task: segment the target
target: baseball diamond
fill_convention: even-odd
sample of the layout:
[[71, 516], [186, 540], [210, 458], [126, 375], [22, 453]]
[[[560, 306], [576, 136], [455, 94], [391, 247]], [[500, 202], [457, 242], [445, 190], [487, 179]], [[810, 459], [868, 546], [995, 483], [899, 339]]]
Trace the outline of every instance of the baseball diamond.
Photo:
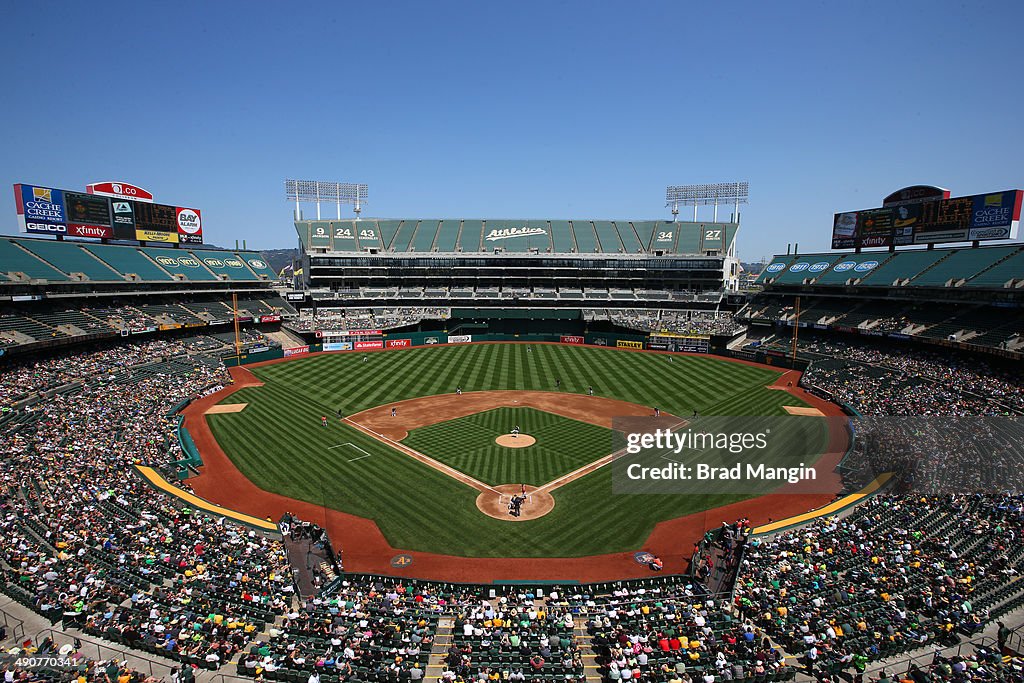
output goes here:
[[[443, 346], [378, 352], [326, 354], [249, 368], [261, 385], [239, 388], [227, 400], [247, 402], [244, 412], [205, 414], [211, 433], [242, 475], [266, 491], [372, 520], [391, 548], [472, 558], [566, 558], [621, 553], [643, 548], [658, 524], [747, 499], [753, 495], [612, 495], [608, 463], [612, 454], [611, 417], [629, 414], [667, 425], [681, 422], [674, 414], [786, 414], [785, 406], [808, 407], [807, 397], [768, 388], [782, 376], [780, 370], [709, 357], [676, 355], [671, 363], [664, 354], [557, 344], [496, 343]], [[554, 500], [546, 514], [533, 518], [529, 499], [522, 509], [531, 515], [526, 523], [512, 524], [480, 512], [477, 497], [495, 497], [521, 485], [544, 491]], [[493, 442], [517, 425], [537, 438], [536, 444], [515, 454]], [[238, 498], [222, 498], [219, 478], [205, 473], [193, 479], [194, 489], [214, 501], [238, 507]], [[350, 463], [329, 448], [348, 441], [373, 456]], [[836, 451], [822, 422], [815, 453]], [[321, 429], [319, 415], [337, 410], [347, 416]], [[261, 515], [272, 513], [249, 500], [243, 507]], [[349, 563], [360, 562], [359, 551], [350, 543]], [[660, 547], [664, 555], [679, 554], [681, 547]], [[654, 418], [651, 406], [661, 405], [661, 418]], [[385, 558], [364, 558], [375, 566]], [[193, 433], [203, 428], [190, 418]]]

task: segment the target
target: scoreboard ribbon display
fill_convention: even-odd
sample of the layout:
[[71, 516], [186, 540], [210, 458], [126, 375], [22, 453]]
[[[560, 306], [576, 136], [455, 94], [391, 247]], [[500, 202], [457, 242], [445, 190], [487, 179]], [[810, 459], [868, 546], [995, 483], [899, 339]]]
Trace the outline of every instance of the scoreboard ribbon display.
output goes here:
[[201, 213], [199, 209], [158, 204], [150, 202], [16, 183], [13, 187], [20, 232], [103, 239], [109, 238], [164, 243], [203, 244]]
[[900, 246], [937, 243], [1015, 239], [1018, 231], [1023, 193], [1019, 190], [1004, 191], [963, 197], [909, 201], [900, 205], [835, 214], [832, 239], [832, 249]]

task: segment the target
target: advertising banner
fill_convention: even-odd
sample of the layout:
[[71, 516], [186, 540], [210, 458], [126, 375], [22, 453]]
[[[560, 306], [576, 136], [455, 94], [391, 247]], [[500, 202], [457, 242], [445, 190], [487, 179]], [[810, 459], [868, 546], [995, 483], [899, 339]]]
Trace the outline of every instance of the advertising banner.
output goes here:
[[90, 194], [102, 195], [119, 199], [127, 199], [146, 202], [153, 202], [153, 195], [148, 191], [132, 184], [120, 182], [101, 182], [88, 184], [85, 191]]
[[283, 349], [283, 353], [284, 357], [289, 357], [307, 354], [309, 353], [309, 345], [305, 345], [286, 349]]
[[453, 344], [458, 343], [468, 343], [472, 341], [472, 335], [451, 335], [447, 337], [447, 343]]
[[202, 229], [202, 223], [200, 210], [180, 207], [175, 207], [177, 232], [180, 243], [200, 244], [203, 242]]
[[63, 235], [67, 234], [67, 217], [62, 190], [57, 189], [19, 184], [14, 184], [16, 209], [19, 225], [22, 232], [37, 234], [50, 234]]
[[391, 348], [405, 348], [411, 346], [411, 339], [406, 338], [404, 339], [390, 339], [386, 341], [386, 347]]
[[281, 322], [281, 316], [276, 314], [272, 315], [264, 315], [259, 317], [259, 323], [277, 322]]
[[177, 233], [173, 233], [140, 229], [136, 228], [134, 239], [141, 241], [167, 243], [178, 243], [178, 237]]
[[247, 351], [247, 353], [257, 353], [269, 351], [270, 347], [266, 345], [256, 345], [251, 347]]
[[353, 342], [332, 342], [330, 343], [323, 343], [323, 351], [347, 351], [353, 349]]
[[643, 349], [643, 341], [616, 340], [616, 348], [622, 348]]
[[83, 237], [106, 238], [112, 237], [110, 202], [107, 198], [88, 194], [65, 191], [64, 196], [65, 209], [67, 213], [67, 226], [69, 235]]
[[133, 203], [126, 200], [111, 200], [112, 218], [112, 228], [115, 239], [136, 240], [136, 228]]
[[176, 213], [176, 207], [161, 204], [133, 202], [133, 207], [136, 226], [136, 240], [169, 243], [179, 243]]
[[575, 335], [562, 335], [560, 338], [561, 343], [566, 344], [584, 344], [584, 337]]
[[354, 349], [356, 350], [379, 349], [384, 348], [383, 341], [354, 341]]

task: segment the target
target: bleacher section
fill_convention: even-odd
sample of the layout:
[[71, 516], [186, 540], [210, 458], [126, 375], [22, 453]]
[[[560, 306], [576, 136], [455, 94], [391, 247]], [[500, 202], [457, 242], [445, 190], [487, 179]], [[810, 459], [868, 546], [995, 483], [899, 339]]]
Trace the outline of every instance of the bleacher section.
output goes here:
[[[38, 344], [72, 344], [88, 340], [143, 333], [151, 334], [184, 326], [196, 329], [196, 333], [204, 334], [208, 325], [229, 325], [233, 318], [230, 297], [220, 296], [183, 301], [180, 294], [119, 297], [113, 301], [82, 299], [28, 302], [24, 305], [16, 304], [0, 310], [0, 348], [28, 353]], [[260, 316], [295, 315], [296, 311], [285, 300], [273, 293], [262, 296], [246, 295], [238, 299], [239, 319], [249, 325], [248, 317], [258, 324]]]
[[[860, 254], [844, 254], [777, 255], [773, 258], [756, 281], [763, 285], [851, 285], [859, 287], [921, 287], [944, 288], [948, 286], [959, 286], [1000, 289], [1019, 286], [1024, 280], [1024, 248], [1018, 245], [992, 247], [913, 250], [894, 252], [864, 252]], [[816, 278], [814, 272], [821, 272]]]
[[0, 237], [0, 283], [26, 283], [36, 279], [54, 282], [76, 281], [95, 283], [154, 282], [168, 283], [176, 280], [187, 282], [208, 282], [213, 281], [242, 282], [273, 281], [278, 278], [258, 253], [207, 249], [198, 250], [99, 244], [66, 240], [60, 241], [36, 238]]

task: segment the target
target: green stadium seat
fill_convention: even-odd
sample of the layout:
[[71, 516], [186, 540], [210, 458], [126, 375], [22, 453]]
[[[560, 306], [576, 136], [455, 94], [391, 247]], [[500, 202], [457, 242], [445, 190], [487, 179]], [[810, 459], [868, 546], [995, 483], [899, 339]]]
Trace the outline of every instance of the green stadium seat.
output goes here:
[[637, 233], [629, 221], [616, 221], [614, 225], [617, 232], [625, 253], [630, 253], [634, 254], [644, 251]]
[[590, 253], [595, 253], [599, 251], [599, 247], [595, 230], [591, 221], [579, 220], [573, 220], [572, 225], [577, 253], [585, 254]]
[[389, 251], [398, 252], [404, 252], [409, 251], [410, 245], [419, 222], [418, 220], [403, 220], [391, 244]]
[[394, 239], [399, 230], [401, 221], [393, 220], [387, 220], [383, 221], [377, 221], [377, 227], [384, 250], [392, 250]]
[[461, 251], [471, 253], [479, 252], [483, 246], [481, 246], [483, 235], [483, 221], [474, 219], [463, 221], [457, 245]]
[[410, 250], [419, 253], [432, 253], [435, 240], [438, 232], [440, 221], [436, 219], [430, 220], [421, 220], [413, 236], [410, 246]]
[[123, 281], [123, 276], [96, 258], [89, 252], [84, 250], [82, 244], [76, 242], [41, 240], [21, 240], [21, 245], [41, 258], [68, 274], [82, 273], [91, 281]]
[[893, 286], [895, 282], [913, 278], [945, 256], [946, 252], [939, 250], [920, 250], [918, 251], [910, 251], [896, 252], [893, 257], [865, 276], [859, 284], [866, 286], [879, 286], [886, 287]]
[[913, 286], [924, 286], [941, 287], [950, 281], [967, 280], [987, 269], [994, 264], [1017, 251], [1020, 247], [1004, 247], [968, 249], [956, 249], [949, 251], [946, 257], [938, 261], [930, 268], [917, 275], [910, 283]]
[[552, 242], [552, 251], [555, 253], [572, 253], [576, 251], [576, 247], [569, 221], [560, 220], [550, 221], [550, 226]]
[[43, 261], [27, 250], [21, 244], [30, 240], [16, 239], [0, 239], [0, 261], [7, 274], [19, 272], [25, 274], [28, 278], [56, 281], [64, 281], [69, 279], [66, 275]]
[[438, 229], [435, 247], [438, 252], [454, 252], [457, 246], [461, 222], [458, 220], [442, 220]]
[[155, 264], [150, 258], [140, 252], [139, 248], [130, 246], [124, 246], [89, 244], [82, 247], [120, 273], [126, 275], [132, 274], [136, 275], [143, 281], [167, 281], [173, 278]]
[[602, 253], [620, 253], [624, 251], [623, 245], [613, 225], [610, 221], [594, 221], [593, 224], [597, 235]]
[[1010, 281], [1024, 281], [1024, 250], [1020, 250], [1005, 257], [986, 270], [968, 280], [964, 285], [970, 287], [989, 287], [1002, 288]]

